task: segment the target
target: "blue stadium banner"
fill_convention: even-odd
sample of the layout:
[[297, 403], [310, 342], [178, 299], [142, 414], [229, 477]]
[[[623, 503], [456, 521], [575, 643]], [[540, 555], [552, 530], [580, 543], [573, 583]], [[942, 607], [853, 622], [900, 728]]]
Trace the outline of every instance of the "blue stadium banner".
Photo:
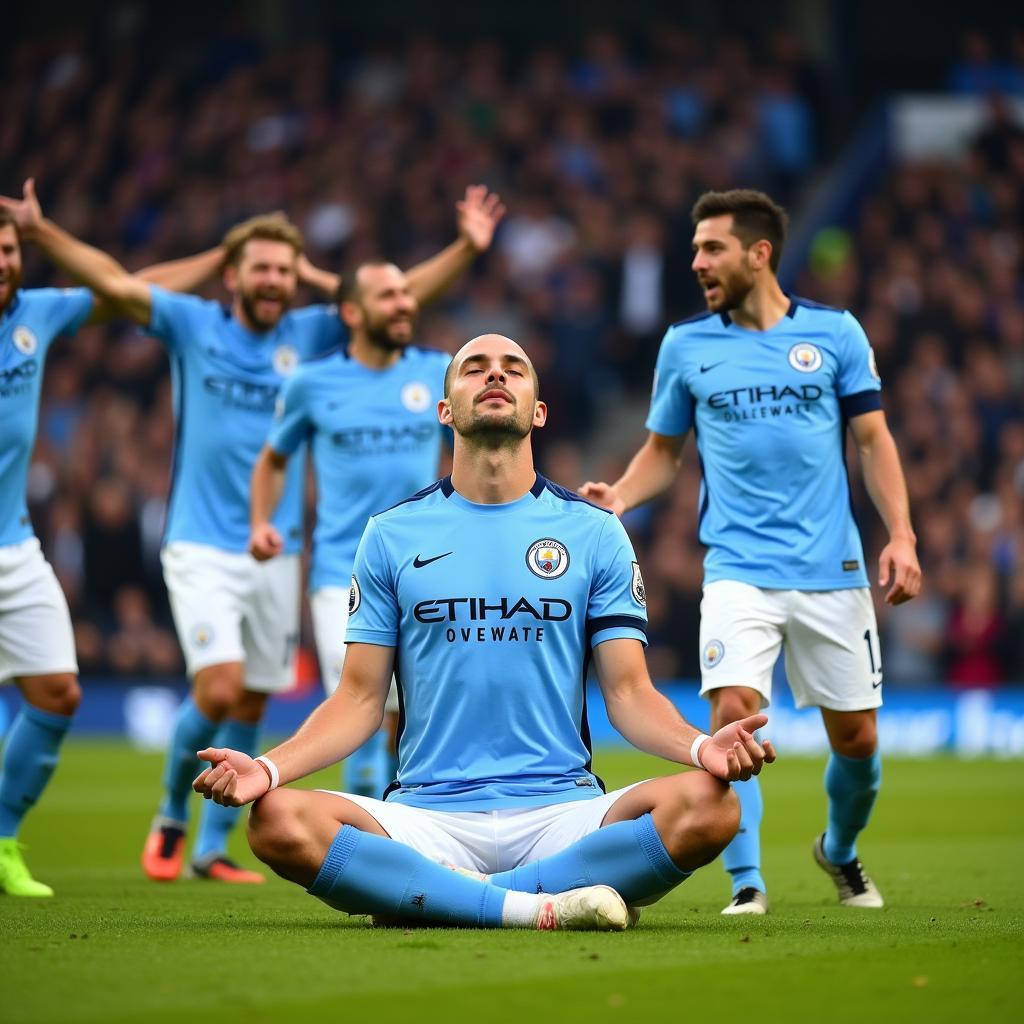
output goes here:
[[[934, 688], [888, 691], [879, 718], [882, 750], [891, 755], [920, 756], [945, 753], [968, 757], [981, 756], [1024, 757], [1024, 688], [962, 691]], [[72, 731], [75, 737], [125, 736], [140, 749], [163, 749], [178, 705], [186, 692], [183, 684], [127, 684], [122, 681], [83, 680], [84, 698]], [[826, 741], [819, 714], [813, 709], [795, 710], [788, 690], [777, 687], [766, 732], [783, 755], [817, 755], [826, 751]], [[296, 729], [320, 699], [320, 691], [308, 689], [274, 698], [269, 705], [265, 728], [268, 734], [287, 734]], [[697, 696], [697, 682], [676, 682], [659, 687], [691, 722], [701, 727], [708, 727], [708, 704]], [[599, 691], [592, 685], [588, 701], [592, 738], [595, 746], [625, 744], [609, 724]], [[15, 687], [0, 689], [0, 736], [6, 732], [20, 699]]]

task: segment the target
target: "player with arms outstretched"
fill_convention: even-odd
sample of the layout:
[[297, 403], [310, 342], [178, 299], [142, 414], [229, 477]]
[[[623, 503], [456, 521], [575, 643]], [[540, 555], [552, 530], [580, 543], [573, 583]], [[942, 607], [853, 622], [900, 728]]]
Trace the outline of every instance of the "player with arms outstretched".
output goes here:
[[[686, 434], [694, 430], [704, 474], [700, 497], [700, 541], [708, 547], [701, 614], [702, 694], [710, 698], [713, 729], [748, 717], [770, 702], [772, 668], [784, 643], [788, 678], [798, 707], [819, 706], [832, 749], [825, 777], [828, 805], [827, 828], [814, 844], [814, 858], [833, 880], [844, 906], [882, 907], [883, 899], [856, 857], [856, 838], [866, 825], [881, 781], [875, 709], [881, 704], [881, 666], [876, 625], [860, 537], [852, 515], [844, 452], [847, 425], [855, 440], [869, 493], [891, 535], [879, 558], [879, 580], [891, 605], [912, 599], [921, 585], [904, 476], [881, 404], [880, 383], [867, 337], [852, 314], [785, 295], [775, 278], [787, 226], [784, 211], [762, 192], [736, 190], [702, 195], [694, 208], [693, 268], [704, 293], [709, 312], [671, 326], [660, 348], [646, 442], [614, 485], [586, 483], [580, 493], [620, 514], [655, 497], [673, 482]], [[739, 834], [722, 856], [733, 882], [733, 898], [723, 914], [764, 914], [769, 906], [760, 866], [761, 794], [756, 778], [737, 787], [743, 812]]]
[[[110, 317], [87, 289], [20, 289], [23, 266], [16, 203], [14, 210], [0, 204], [0, 684], [13, 680], [25, 699], [6, 737], [0, 772], [0, 891], [13, 896], [50, 897], [53, 889], [31, 877], [16, 839], [23, 817], [39, 799], [55, 769], [61, 745], [80, 700], [73, 632], [66, 600], [33, 532], [26, 504], [26, 485], [36, 430], [44, 363], [51, 343], [61, 334], [74, 334], [82, 324], [100, 322]], [[198, 285], [219, 259], [213, 251], [141, 272], [138, 277], [186, 290]]]
[[[256, 749], [258, 727], [269, 695], [291, 685], [299, 625], [303, 458], [293, 459], [273, 524], [285, 540], [282, 556], [260, 564], [249, 555], [249, 485], [254, 463], [269, 431], [280, 386], [303, 360], [324, 354], [344, 342], [347, 333], [333, 305], [288, 311], [300, 278], [333, 295], [341, 282], [339, 276], [314, 269], [302, 256], [302, 234], [280, 214], [254, 218], [230, 231], [223, 242], [223, 279], [234, 300], [229, 310], [212, 301], [177, 294], [132, 278], [113, 260], [44, 219], [32, 193], [19, 202], [7, 200], [25, 238], [29, 237], [53, 260], [107, 302], [113, 310], [147, 327], [169, 347], [178, 428], [173, 485], [162, 561], [171, 604], [193, 689], [176, 717], [164, 774], [164, 796], [142, 854], [143, 869], [153, 880], [174, 880], [181, 870], [196, 750], [218, 738], [235, 747]], [[241, 869], [226, 857], [227, 836], [237, 812], [206, 807], [193, 855], [193, 870], [201, 876], [230, 882], [259, 883], [263, 876]], [[412, 291], [423, 302], [435, 297], [467, 267], [478, 252], [470, 232], [462, 231], [456, 242], [409, 272]], [[461, 209], [489, 203], [485, 190], [468, 192]]]
[[[650, 682], [643, 654], [646, 620], [642, 581], [627, 535], [616, 518], [535, 473], [530, 434], [547, 419], [534, 370], [522, 349], [507, 338], [489, 334], [464, 345], [450, 366], [437, 415], [455, 434], [452, 474], [369, 521], [355, 557], [344, 669], [339, 687], [291, 738], [256, 761], [241, 752], [211, 748], [200, 753], [213, 764], [195, 780], [196, 789], [219, 803], [256, 802], [248, 825], [251, 848], [274, 870], [340, 910], [432, 925], [622, 930], [629, 923], [627, 904], [651, 903], [717, 855], [736, 831], [739, 809], [725, 780], [754, 775], [775, 753], [751, 734], [767, 720], [759, 714], [708, 737], [686, 723]], [[398, 775], [384, 801], [344, 794], [277, 788], [345, 757], [378, 728], [393, 670], [403, 706]], [[631, 742], [652, 754], [705, 769], [649, 781], [606, 794], [591, 765], [584, 682], [592, 659], [613, 725]]]

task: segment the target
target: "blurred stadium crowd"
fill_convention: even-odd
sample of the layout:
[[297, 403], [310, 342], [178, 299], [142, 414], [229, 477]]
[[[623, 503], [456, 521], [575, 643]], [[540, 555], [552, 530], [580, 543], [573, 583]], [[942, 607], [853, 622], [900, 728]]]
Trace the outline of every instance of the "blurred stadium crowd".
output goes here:
[[[33, 173], [49, 216], [133, 269], [215, 245], [228, 226], [255, 212], [282, 208], [304, 229], [313, 262], [342, 271], [364, 257], [385, 255], [407, 266], [449, 242], [454, 232], [453, 202], [465, 184], [482, 180], [501, 193], [510, 210], [494, 249], [422, 324], [422, 342], [447, 349], [484, 330], [509, 334], [531, 350], [554, 415], [539, 441], [541, 470], [565, 485], [614, 476], [641, 433], [655, 355], [664, 326], [702, 306], [689, 269], [691, 203], [705, 188], [760, 187], [788, 203], [821, 165], [830, 124], [819, 72], [794, 35], [780, 31], [757, 49], [728, 34], [709, 42], [662, 25], [638, 57], [610, 33], [593, 32], [573, 54], [550, 44], [514, 54], [492, 39], [451, 46], [420, 35], [342, 62], [323, 43], [267, 52], [242, 32], [226, 33], [172, 73], [153, 69], [134, 48], [95, 57], [81, 38], [17, 43], [7, 63], [5, 117], [0, 129], [0, 168], [7, 193]], [[907, 470], [926, 583], [924, 596], [882, 619], [887, 682], [973, 686], [1024, 680], [1024, 135], [997, 105], [963, 166], [901, 166], [865, 202], [855, 231], [822, 234], [795, 291], [856, 312], [874, 343], [891, 419]], [[167, 366], [161, 345], [132, 329], [88, 329], [55, 347], [49, 359], [30, 493], [32, 519], [73, 606], [82, 674], [173, 675], [183, 670], [167, 612], [158, 559], [174, 434]], [[655, 678], [695, 677], [702, 551], [696, 541], [697, 460], [691, 443], [677, 484], [663, 502], [627, 517], [647, 579]], [[974, 36], [950, 78], [957, 91], [989, 90], [987, 41]], [[870, 565], [882, 544], [882, 528], [863, 495], [858, 499]], [[57, 280], [36, 254], [26, 252], [26, 285]], [[1023, 80], [1010, 64], [999, 64], [1001, 89]]]

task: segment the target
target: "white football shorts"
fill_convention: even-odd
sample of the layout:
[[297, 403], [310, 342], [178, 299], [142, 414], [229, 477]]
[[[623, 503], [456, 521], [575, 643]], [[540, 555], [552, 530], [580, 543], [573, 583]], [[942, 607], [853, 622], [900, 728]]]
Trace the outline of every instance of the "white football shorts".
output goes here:
[[491, 811], [445, 812], [398, 804], [347, 793], [331, 793], [359, 805], [373, 817], [392, 839], [414, 849], [431, 860], [486, 873], [504, 871], [558, 853], [599, 828], [612, 805], [638, 783], [594, 798], [522, 809], [510, 808]]
[[0, 683], [21, 677], [78, 672], [73, 631], [67, 602], [52, 568], [43, 556], [39, 540], [33, 537], [16, 544], [0, 547]]
[[176, 628], [190, 677], [210, 665], [232, 662], [244, 662], [245, 689], [274, 694], [292, 686], [300, 617], [300, 561], [298, 555], [282, 555], [261, 563], [247, 553], [228, 552], [211, 546], [175, 540], [161, 551], [161, 561]]
[[780, 648], [784, 648], [786, 673], [797, 707], [816, 706], [839, 711], [865, 710], [880, 707], [882, 675], [877, 625], [869, 589], [861, 588], [821, 591], [773, 590], [731, 580], [716, 580], [703, 587], [700, 630], [702, 696], [717, 688], [739, 686], [752, 688], [761, 694], [763, 707], [770, 705], [772, 673]]
[[[345, 638], [349, 609], [350, 592], [348, 588], [328, 586], [317, 590], [310, 595], [310, 603], [315, 639], [324, 689], [328, 695], [332, 694], [339, 684], [346, 652]], [[393, 678], [384, 711], [395, 713], [399, 711], [397, 687]]]

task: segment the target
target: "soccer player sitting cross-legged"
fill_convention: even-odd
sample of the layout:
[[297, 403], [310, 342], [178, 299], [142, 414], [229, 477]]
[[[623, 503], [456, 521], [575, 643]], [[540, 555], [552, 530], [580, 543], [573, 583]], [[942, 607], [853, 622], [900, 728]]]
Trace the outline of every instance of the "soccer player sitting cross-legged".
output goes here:
[[[203, 795], [227, 806], [256, 801], [248, 823], [251, 848], [272, 869], [337, 909], [410, 922], [448, 926], [616, 930], [628, 926], [631, 907], [657, 900], [718, 854], [736, 833], [739, 807], [727, 781], [749, 778], [776, 755], [751, 734], [767, 722], [760, 713], [706, 736], [687, 723], [651, 683], [643, 654], [646, 620], [642, 579], [626, 532], [615, 517], [535, 473], [530, 434], [547, 419], [535, 372], [521, 346], [502, 336], [486, 335], [464, 345], [448, 369], [437, 415], [455, 433], [453, 473], [398, 505], [370, 518], [355, 558], [342, 683], [292, 737], [257, 760], [230, 749], [206, 749], [199, 755], [212, 763], [193, 783]], [[357, 795], [278, 788], [344, 758], [378, 728], [393, 671], [398, 683], [402, 710], [398, 777], [383, 801]], [[612, 724], [634, 745], [659, 757], [701, 768], [607, 792], [592, 768], [584, 685], [592, 658]]]

